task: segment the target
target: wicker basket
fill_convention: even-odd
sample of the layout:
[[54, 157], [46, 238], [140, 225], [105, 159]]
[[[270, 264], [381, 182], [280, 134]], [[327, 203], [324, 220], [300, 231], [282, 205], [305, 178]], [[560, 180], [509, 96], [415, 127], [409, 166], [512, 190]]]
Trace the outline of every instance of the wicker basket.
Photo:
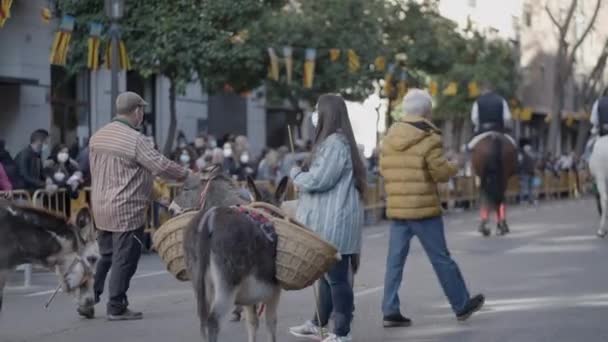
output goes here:
[[[278, 238], [276, 265], [276, 277], [283, 290], [299, 290], [310, 286], [333, 266], [339, 259], [339, 254], [334, 246], [318, 237], [315, 233], [293, 220], [288, 218], [276, 207], [263, 203], [253, 203], [249, 208], [273, 221]], [[153, 238], [155, 246], [161, 258], [166, 265], [169, 272], [182, 282], [189, 279], [184, 260], [182, 243], [183, 239], [183, 230], [197, 212], [188, 212], [171, 219], [162, 225], [156, 232]]]
[[166, 267], [168, 271], [180, 281], [185, 281], [189, 280], [189, 275], [186, 268], [183, 249], [183, 231], [197, 213], [196, 211], [190, 211], [170, 219], [157, 229], [153, 236], [154, 245]]

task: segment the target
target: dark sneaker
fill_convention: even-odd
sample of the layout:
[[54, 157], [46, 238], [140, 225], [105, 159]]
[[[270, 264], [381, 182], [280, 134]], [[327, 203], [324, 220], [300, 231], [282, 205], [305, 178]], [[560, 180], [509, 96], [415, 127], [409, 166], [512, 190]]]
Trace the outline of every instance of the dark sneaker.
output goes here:
[[140, 312], [135, 312], [128, 309], [127, 309], [122, 313], [117, 315], [115, 314], [108, 314], [107, 318], [109, 322], [110, 321], [121, 321], [136, 320], [140, 320], [143, 318], [143, 314]]
[[485, 298], [484, 295], [480, 294], [470, 299], [462, 313], [457, 314], [457, 319], [462, 322], [467, 320], [469, 318], [476, 312], [480, 310], [483, 306], [485, 302]]
[[83, 317], [87, 319], [93, 319], [95, 315], [95, 311], [94, 306], [86, 306], [82, 305], [77, 308], [77, 311], [80, 316]]
[[408, 318], [407, 318], [400, 314], [392, 314], [394, 315], [385, 316], [383, 319], [383, 325], [385, 328], [396, 327], [408, 327], [412, 325], [412, 321]]

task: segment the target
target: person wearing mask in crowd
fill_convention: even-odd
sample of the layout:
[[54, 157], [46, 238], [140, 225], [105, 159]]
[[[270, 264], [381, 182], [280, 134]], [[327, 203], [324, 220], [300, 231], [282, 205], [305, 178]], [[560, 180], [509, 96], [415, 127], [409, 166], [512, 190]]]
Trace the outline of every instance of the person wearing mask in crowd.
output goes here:
[[200, 171], [198, 172], [203, 171], [206, 167], [212, 163], [213, 152], [211, 149], [207, 149], [196, 159], [195, 164], [195, 170]]
[[225, 173], [231, 176], [237, 176], [237, 170], [238, 166], [236, 160], [235, 161], [234, 151], [231, 143], [227, 143], [223, 145], [223, 158], [224, 156], [223, 164], [223, 169]]
[[361, 250], [363, 218], [363, 198], [366, 185], [366, 171], [358, 151], [345, 102], [339, 95], [327, 94], [321, 96], [318, 101], [316, 114], [318, 118], [315, 131], [314, 145], [310, 163], [301, 168], [295, 166], [290, 173], [293, 182], [300, 194], [296, 218], [336, 247], [343, 258], [319, 280], [319, 315], [301, 326], [291, 328], [289, 332], [298, 337], [315, 337], [328, 323], [331, 316], [334, 320], [333, 334], [329, 334], [324, 342], [339, 342], [352, 341], [351, 326], [353, 317], [354, 299], [350, 271]]
[[195, 138], [194, 143], [194, 148], [196, 152], [196, 156], [199, 157], [203, 156], [207, 148], [207, 137], [204, 136], [206, 135], [200, 134]]
[[3, 166], [4, 170], [10, 181], [13, 189], [23, 189], [23, 183], [19, 174], [17, 164], [10, 154], [5, 148], [5, 141], [0, 139], [0, 163]]
[[49, 158], [52, 162], [44, 168], [44, 173], [47, 180], [47, 184], [53, 184], [60, 188], [65, 188], [69, 190], [72, 196], [76, 196], [76, 191], [84, 181], [83, 173], [79, 170], [79, 166], [77, 162], [70, 158], [68, 146], [64, 145], [56, 145], [53, 149]]
[[535, 166], [536, 165], [535, 158], [532, 151], [532, 147], [526, 142], [518, 155], [518, 165], [520, 185], [520, 202], [527, 201], [531, 204], [535, 204], [535, 199], [533, 193], [534, 188]]
[[176, 162], [179, 163], [180, 161], [180, 157], [182, 153], [182, 150], [186, 148], [188, 144], [187, 140], [183, 131], [179, 131], [176, 140], [176, 146], [175, 148], [171, 154], [171, 159]]
[[454, 313], [459, 321], [464, 321], [483, 306], [485, 299], [483, 295], [470, 296], [459, 267], [449, 254], [445, 237], [441, 203], [438, 193], [437, 184], [446, 182], [457, 173], [459, 167], [444, 156], [443, 151], [441, 132], [430, 120], [432, 112], [432, 99], [428, 92], [418, 89], [410, 89], [403, 100], [403, 111], [405, 115], [390, 128], [383, 142], [380, 161], [380, 171], [384, 178], [387, 197], [387, 217], [392, 220], [390, 232], [382, 308], [384, 327], [408, 327], [412, 321], [401, 314], [399, 290], [402, 281], [404, 265], [409, 252], [411, 239], [416, 236], [425, 250]]
[[255, 175], [256, 171], [251, 163], [250, 156], [248, 151], [245, 151], [240, 154], [239, 166], [237, 170], [237, 176], [239, 181], [246, 181], [248, 177], [255, 179]]
[[269, 181], [273, 182], [277, 179], [278, 161], [278, 153], [274, 150], [269, 150], [259, 164], [257, 174], [257, 180]]
[[190, 169], [194, 169], [195, 165], [195, 153], [191, 148], [187, 146], [187, 147], [181, 149], [178, 160], [180, 165], [181, 165], [186, 168]]
[[143, 318], [143, 313], [130, 310], [127, 295], [131, 280], [136, 271], [142, 250], [146, 215], [152, 197], [154, 176], [183, 183], [190, 177], [198, 177], [185, 168], [165, 157], [154, 148], [153, 141], [140, 132], [144, 119], [144, 109], [147, 104], [138, 94], [131, 92], [123, 92], [116, 99], [116, 118], [96, 132], [90, 140], [90, 163], [92, 176], [91, 205], [94, 221], [98, 230], [98, 241], [101, 258], [98, 263], [94, 283], [96, 302], [99, 302], [110, 268], [109, 291], [107, 307], [107, 319], [111, 321], [138, 320]]
[[48, 155], [49, 145], [49, 132], [43, 129], [38, 129], [31, 134], [30, 139], [30, 144], [16, 156], [18, 172], [20, 177], [23, 181], [25, 189], [33, 192], [46, 187], [46, 183], [43, 177], [43, 161]]

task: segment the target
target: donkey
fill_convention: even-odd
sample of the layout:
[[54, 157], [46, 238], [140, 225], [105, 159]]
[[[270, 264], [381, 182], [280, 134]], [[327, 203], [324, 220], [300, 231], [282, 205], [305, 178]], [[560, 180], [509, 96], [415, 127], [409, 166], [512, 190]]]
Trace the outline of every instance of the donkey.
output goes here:
[[2, 308], [3, 290], [9, 274], [17, 265], [29, 263], [43, 266], [57, 273], [63, 291], [75, 297], [79, 306], [78, 311], [80, 315], [92, 319], [94, 315], [93, 304], [94, 306], [93, 276], [96, 264], [100, 257], [96, 241], [87, 241], [81, 235], [81, 231], [86, 230], [92, 222], [83, 218], [87, 216], [81, 213], [74, 224], [70, 223], [66, 218], [42, 209], [20, 205], [4, 200], [0, 200], [0, 312]]
[[[249, 201], [240, 196], [238, 187], [227, 176], [213, 171], [200, 182], [192, 184], [185, 183], [183, 192], [175, 199], [171, 206], [173, 212], [189, 209], [200, 209], [184, 232], [184, 247], [186, 264], [191, 277], [196, 297], [202, 337], [204, 341], [217, 342], [221, 322], [234, 305], [245, 306], [249, 342], [255, 342], [259, 323], [255, 305], [261, 303], [266, 304], [265, 319], [271, 342], [276, 342], [277, 310], [281, 289], [276, 279], [276, 248], [277, 238], [270, 239], [260, 224], [231, 206], [247, 204]], [[278, 205], [283, 199], [287, 188], [288, 178], [281, 180], [273, 199], [264, 198], [251, 179], [247, 180], [256, 200], [265, 200]]]

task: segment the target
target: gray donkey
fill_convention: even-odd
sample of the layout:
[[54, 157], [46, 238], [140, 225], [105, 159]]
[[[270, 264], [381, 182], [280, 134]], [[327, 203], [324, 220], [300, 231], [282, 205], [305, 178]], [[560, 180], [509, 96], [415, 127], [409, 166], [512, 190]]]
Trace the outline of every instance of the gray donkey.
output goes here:
[[[240, 190], [229, 177], [217, 172], [213, 172], [200, 181], [193, 184], [186, 183], [181, 194], [176, 197], [170, 208], [172, 212], [201, 208], [184, 232], [184, 247], [186, 264], [191, 277], [196, 297], [202, 337], [204, 341], [217, 342], [221, 322], [234, 305], [245, 306], [249, 342], [255, 342], [257, 329], [259, 324], [255, 306], [260, 303], [266, 304], [265, 319], [271, 342], [276, 341], [277, 309], [281, 290], [275, 277], [276, 273], [275, 262], [277, 237], [270, 238], [258, 222], [231, 206], [248, 204], [249, 200], [244, 199]], [[256, 201], [265, 201], [278, 205], [282, 201], [287, 188], [288, 180], [286, 176], [280, 183], [273, 198], [264, 197], [250, 178], [248, 183]]]

